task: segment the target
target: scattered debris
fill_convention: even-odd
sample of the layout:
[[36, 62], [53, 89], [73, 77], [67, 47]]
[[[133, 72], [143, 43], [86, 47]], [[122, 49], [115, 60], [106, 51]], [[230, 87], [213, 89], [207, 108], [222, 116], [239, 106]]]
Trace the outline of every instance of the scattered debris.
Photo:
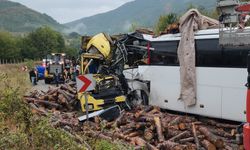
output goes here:
[[77, 102], [77, 94], [75, 82], [69, 82], [71, 83], [63, 84], [59, 87], [50, 87], [50, 88], [47, 92], [43, 92], [35, 91], [31, 92], [30, 95], [24, 97], [27, 103], [29, 103], [30, 106], [31, 104], [32, 109], [38, 113], [46, 114], [50, 112], [60, 111], [63, 112], [69, 112], [74, 110], [74, 107]]
[[[232, 127], [237, 127], [237, 125], [233, 125], [218, 123], [214, 120], [206, 119], [199, 120], [194, 117], [188, 116], [176, 115], [165, 112], [160, 111], [160, 109], [156, 107], [150, 106], [140, 106], [135, 109], [131, 111], [127, 112], [122, 112], [119, 118], [112, 122], [108, 122], [104, 120], [100, 122], [100, 118], [96, 117], [91, 124], [86, 123], [85, 122], [81, 128], [84, 133], [89, 133], [88, 136], [102, 138], [108, 140], [122, 140], [131, 144], [137, 147], [145, 147], [150, 150], [165, 149], [177, 150], [184, 149], [188, 150], [203, 149], [213, 150], [214, 149], [243, 149], [242, 143], [236, 144], [236, 135], [235, 135]], [[219, 126], [211, 125], [215, 123], [220, 125]]]
[[192, 116], [186, 116], [173, 114], [161, 111], [161, 108], [150, 106], [139, 106], [130, 111], [125, 111], [123, 110], [118, 118], [112, 121], [103, 120], [99, 115], [92, 118], [87, 122], [79, 123], [78, 118], [80, 115], [74, 110], [74, 106], [77, 101], [75, 83], [68, 83], [56, 88], [51, 88], [46, 92], [33, 91], [29, 96], [25, 96], [25, 98], [34, 112], [40, 115], [45, 115], [50, 117], [50, 122], [53, 127], [61, 128], [70, 133], [84, 133], [85, 136], [104, 139], [110, 141], [116, 140], [133, 145], [137, 148], [146, 148], [151, 150], [164, 149], [178, 150], [182, 149], [186, 150], [205, 149], [211, 150], [216, 149], [223, 149], [227, 150], [234, 149], [243, 149], [242, 143], [237, 142], [236, 137], [237, 134], [236, 129], [238, 125], [219, 123], [214, 120], [208, 119], [206, 118], [198, 119]]

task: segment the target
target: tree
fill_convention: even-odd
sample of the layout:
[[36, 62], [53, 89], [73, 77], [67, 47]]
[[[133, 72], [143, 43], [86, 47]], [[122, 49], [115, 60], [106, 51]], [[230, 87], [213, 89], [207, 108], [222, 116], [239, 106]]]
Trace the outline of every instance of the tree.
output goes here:
[[155, 30], [156, 34], [159, 34], [160, 32], [165, 30], [167, 26], [176, 22], [177, 22], [177, 15], [173, 13], [171, 13], [167, 15], [161, 15], [158, 20], [157, 25], [156, 23]]
[[76, 57], [78, 54], [79, 50], [75, 48], [71, 47], [69, 47], [67, 46], [64, 51], [67, 55], [68, 58]]
[[64, 52], [68, 55], [66, 56], [72, 57], [74, 56], [75, 57], [77, 56], [79, 51], [81, 48], [81, 35], [77, 34], [79, 33], [73, 32], [67, 35], [64, 35], [64, 37], [66, 41], [66, 47]]
[[188, 7], [187, 6], [187, 11], [193, 8], [198, 10], [201, 14], [209, 17], [214, 19], [218, 19], [219, 18], [219, 14], [216, 8], [211, 10], [207, 10], [204, 6], [197, 6], [191, 3], [190, 3]]
[[9, 60], [14, 59], [19, 59], [21, 55], [20, 54], [20, 50], [17, 45], [17, 38], [16, 38], [13, 36], [8, 32], [6, 32], [2, 31], [1, 33], [0, 31], [0, 59], [5, 59]]
[[129, 30], [129, 32], [133, 32], [137, 29], [138, 29], [139, 26], [137, 22], [133, 22], [129, 28], [128, 32]]
[[52, 52], [63, 52], [65, 47], [65, 44], [63, 36], [58, 32], [53, 30], [50, 28], [46, 26], [45, 27], [41, 27], [30, 33], [23, 41], [22, 53], [24, 57], [31, 58], [31, 59], [38, 58], [42, 58], [51, 53]]

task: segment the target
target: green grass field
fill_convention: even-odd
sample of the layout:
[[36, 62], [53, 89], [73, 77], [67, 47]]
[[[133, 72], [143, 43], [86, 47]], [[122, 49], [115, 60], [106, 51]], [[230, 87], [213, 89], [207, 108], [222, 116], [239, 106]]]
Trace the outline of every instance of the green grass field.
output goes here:
[[[22, 65], [28, 65], [26, 64], [19, 64], [17, 65], [0, 65], [0, 131], [0, 150], [5, 149], [10, 149], [17, 150], [21, 149], [30, 150], [58, 149], [63, 150], [69, 150], [86, 149], [86, 143], [82, 143], [78, 140], [71, 136], [66, 132], [59, 128], [55, 128], [50, 125], [49, 121], [49, 117], [43, 117], [32, 114], [31, 110], [28, 106], [23, 100], [23, 95], [31, 88], [31, 84], [29, 80], [28, 73], [21, 71]], [[121, 144], [112, 144], [111, 142], [99, 139], [93, 139], [86, 137], [82, 136], [82, 139], [86, 140], [89, 144], [92, 149], [99, 150], [125, 150], [129, 148]], [[85, 133], [79, 133], [80, 135]]]

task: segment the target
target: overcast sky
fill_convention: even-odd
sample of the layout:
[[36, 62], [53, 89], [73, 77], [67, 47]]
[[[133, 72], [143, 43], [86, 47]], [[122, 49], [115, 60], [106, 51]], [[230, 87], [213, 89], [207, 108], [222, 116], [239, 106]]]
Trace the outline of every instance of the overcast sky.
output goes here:
[[51, 16], [55, 19], [60, 23], [66, 23], [78, 19], [100, 13], [115, 9], [125, 3], [134, 0], [10, 0], [13, 1], [18, 2], [26, 6], [42, 13], [45, 13]]

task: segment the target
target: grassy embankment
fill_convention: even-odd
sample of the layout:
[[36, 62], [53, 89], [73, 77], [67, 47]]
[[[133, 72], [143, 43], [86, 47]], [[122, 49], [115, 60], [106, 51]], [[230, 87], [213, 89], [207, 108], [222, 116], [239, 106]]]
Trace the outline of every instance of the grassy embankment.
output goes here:
[[[39, 117], [31, 113], [31, 111], [26, 103], [25, 104], [22, 98], [23, 96], [31, 87], [28, 77], [28, 72], [21, 72], [21, 65], [0, 65], [0, 149], [28, 149], [75, 149], [73, 150], [81, 149], [85, 149], [84, 143], [79, 143], [79, 141], [62, 130], [51, 127], [49, 123], [49, 119], [45, 117]], [[121, 149], [126, 149], [125, 147], [102, 140], [93, 140], [83, 137], [87, 141], [92, 144], [89, 145], [94, 149], [99, 150], [114, 149], [112, 150]]]

